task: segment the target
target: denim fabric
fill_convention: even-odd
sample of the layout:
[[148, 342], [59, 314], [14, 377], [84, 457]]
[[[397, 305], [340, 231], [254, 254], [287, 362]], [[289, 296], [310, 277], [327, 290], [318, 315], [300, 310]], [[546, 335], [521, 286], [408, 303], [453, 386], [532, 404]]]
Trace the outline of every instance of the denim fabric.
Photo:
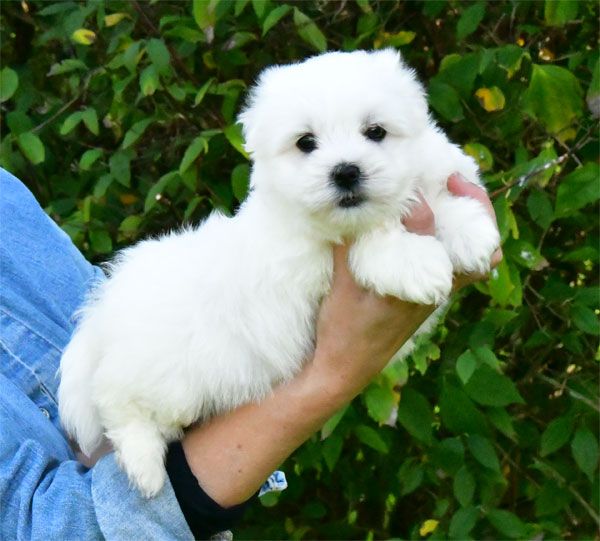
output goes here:
[[56, 399], [58, 380], [56, 375], [62, 351], [70, 337], [74, 327], [73, 316], [93, 281], [103, 279], [102, 272], [85, 261], [69, 239], [42, 210], [26, 187], [6, 171], [0, 169], [0, 540], [82, 540], [86, 539], [133, 540], [193, 539], [168, 480], [156, 499], [145, 500], [128, 483], [126, 476], [118, 467], [113, 452], [105, 456], [90, 470], [77, 462], [60, 425]]

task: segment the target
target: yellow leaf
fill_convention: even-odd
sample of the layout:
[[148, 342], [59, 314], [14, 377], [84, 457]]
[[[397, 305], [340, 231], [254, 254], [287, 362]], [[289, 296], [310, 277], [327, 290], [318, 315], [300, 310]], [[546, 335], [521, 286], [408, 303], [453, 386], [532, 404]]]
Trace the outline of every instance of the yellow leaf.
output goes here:
[[419, 530], [419, 534], [423, 537], [424, 537], [430, 534], [436, 530], [439, 523], [439, 521], [432, 519], [427, 519], [422, 525]]
[[119, 198], [122, 204], [126, 205], [130, 205], [134, 203], [138, 200], [138, 197], [134, 194], [124, 193], [119, 196]]
[[502, 110], [505, 105], [505, 98], [501, 90], [498, 87], [494, 86], [490, 88], [481, 88], [477, 90], [475, 94], [479, 101], [481, 106], [488, 112], [492, 112]]
[[554, 60], [555, 56], [555, 54], [549, 49], [545, 48], [541, 48], [539, 51], [538, 55], [540, 59], [546, 61], [550, 61]]
[[105, 27], [109, 27], [117, 25], [122, 19], [130, 17], [127, 13], [119, 12], [117, 13], [110, 14], [105, 16], [104, 21]]
[[390, 46], [397, 47], [408, 44], [412, 42], [416, 36], [416, 33], [412, 31], [401, 31], [396, 33], [380, 32], [378, 36], [374, 39], [374, 48], [379, 49], [385, 46]]
[[96, 35], [93, 31], [83, 28], [81, 28], [73, 32], [71, 39], [77, 43], [84, 45], [89, 45], [93, 43], [96, 39]]

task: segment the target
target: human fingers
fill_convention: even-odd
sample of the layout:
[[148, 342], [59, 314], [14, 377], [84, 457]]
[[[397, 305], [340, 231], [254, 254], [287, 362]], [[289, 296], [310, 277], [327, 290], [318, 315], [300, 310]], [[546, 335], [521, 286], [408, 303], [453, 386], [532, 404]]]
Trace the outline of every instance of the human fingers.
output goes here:
[[454, 173], [448, 178], [447, 185], [448, 189], [452, 194], [460, 197], [465, 196], [478, 200], [486, 209], [496, 224], [496, 218], [494, 209], [490, 200], [485, 190], [482, 188], [468, 181], [459, 173]]
[[404, 218], [403, 222], [408, 231], [420, 235], [426, 235], [433, 236], [435, 233], [435, 221], [433, 212], [421, 194], [419, 193], [418, 195], [420, 202], [412, 208], [410, 215]]

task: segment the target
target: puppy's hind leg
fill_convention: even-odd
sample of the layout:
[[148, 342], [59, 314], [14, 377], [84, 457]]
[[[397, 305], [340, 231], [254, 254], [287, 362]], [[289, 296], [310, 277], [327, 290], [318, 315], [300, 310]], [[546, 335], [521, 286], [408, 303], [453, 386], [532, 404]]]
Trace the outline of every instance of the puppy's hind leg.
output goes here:
[[141, 493], [147, 498], [153, 497], [160, 491], [164, 484], [166, 476], [164, 461], [166, 442], [159, 426], [150, 419], [145, 419], [141, 415], [133, 418], [129, 415], [126, 419], [121, 419], [115, 422], [107, 422], [107, 435], [115, 449], [117, 460], [128, 476], [131, 483], [138, 487]]

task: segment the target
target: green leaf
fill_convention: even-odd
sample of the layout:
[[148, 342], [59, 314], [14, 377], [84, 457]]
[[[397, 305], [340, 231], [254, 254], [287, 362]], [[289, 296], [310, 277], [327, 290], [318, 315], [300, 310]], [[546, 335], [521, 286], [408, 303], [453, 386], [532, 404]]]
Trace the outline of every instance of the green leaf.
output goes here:
[[430, 82], [428, 92], [429, 103], [431, 107], [445, 119], [454, 122], [458, 122], [464, 118], [460, 97], [455, 89], [449, 85], [434, 78]]
[[488, 439], [476, 434], [471, 434], [468, 439], [468, 446], [473, 457], [481, 464], [487, 468], [496, 472], [496, 473], [500, 473], [500, 464], [496, 453], [492, 444]]
[[163, 192], [167, 187], [171, 183], [175, 180], [180, 178], [178, 171], [172, 171], [159, 178], [159, 180], [151, 187], [146, 196], [144, 206], [144, 213], [149, 212], [155, 206], [159, 199], [157, 196]]
[[444, 58], [441, 62], [439, 72], [434, 79], [447, 84], [456, 90], [462, 98], [469, 99], [472, 97], [473, 87], [478, 74], [481, 61], [481, 57], [480, 53], [468, 53], [463, 55], [451, 54]]
[[548, 424], [541, 437], [541, 444], [540, 455], [544, 457], [559, 449], [568, 442], [573, 430], [574, 419], [570, 416], [563, 416], [555, 419]]
[[565, 177], [559, 185], [557, 193], [555, 213], [557, 217], [562, 217], [571, 215], [576, 211], [596, 201], [600, 198], [600, 167], [597, 163], [589, 162], [578, 168]]
[[488, 434], [488, 429], [483, 414], [475, 407], [473, 403], [461, 389], [447, 382], [446, 382], [443, 387], [439, 405], [443, 424], [455, 434], [471, 433]]
[[467, 351], [460, 355], [456, 362], [456, 372], [463, 384], [463, 385], [467, 383], [475, 370], [477, 363], [476, 359], [474, 355], [471, 351]]
[[19, 79], [17, 73], [9, 67], [4, 67], [0, 72], [0, 103], [4, 102], [11, 98], [17, 89], [19, 84]]
[[324, 459], [329, 471], [333, 471], [340, 457], [343, 446], [343, 441], [342, 437], [336, 434], [333, 434], [322, 443], [321, 451]]
[[194, 107], [201, 103], [204, 97], [216, 79], [213, 78], [208, 79], [199, 90], [196, 95], [194, 101]]
[[35, 134], [30, 132], [26, 132], [17, 136], [17, 142], [22, 152], [25, 156], [32, 164], [37, 165], [45, 160], [45, 149], [43, 144], [39, 137]]
[[346, 405], [332, 416], [331, 418], [326, 421], [321, 430], [321, 438], [324, 439], [329, 437], [333, 432], [347, 411], [350, 406]]
[[574, 119], [582, 115], [583, 108], [582, 91], [576, 77], [567, 69], [553, 65], [540, 65], [534, 64], [530, 84], [524, 96], [526, 110], [544, 125], [551, 134], [558, 134], [573, 123]]
[[523, 58], [529, 58], [529, 54], [520, 47], [513, 44], [508, 44], [496, 49], [497, 64], [506, 71], [508, 78], [511, 79], [520, 68], [522, 64]]
[[192, 141], [186, 150], [180, 164], [179, 169], [179, 173], [183, 174], [191, 165], [198, 157], [202, 151], [207, 152], [208, 150], [208, 143], [205, 137], [199, 136]]
[[598, 465], [599, 454], [598, 438], [586, 427], [582, 427], [577, 430], [571, 444], [571, 449], [574, 460], [582, 472], [589, 478], [591, 483], [593, 480], [593, 475]]
[[144, 69], [140, 75], [139, 81], [141, 90], [143, 95], [146, 96], [153, 95], [157, 89], [161, 87], [157, 70], [155, 65], [150, 65]]
[[249, 189], [249, 183], [250, 167], [246, 162], [238, 165], [232, 170], [231, 177], [231, 182], [233, 193], [237, 200], [241, 202], [245, 200]]
[[112, 240], [110, 236], [107, 231], [101, 230], [93, 230], [89, 232], [89, 238], [92, 249], [97, 253], [102, 254], [106, 254], [112, 252]]
[[169, 71], [168, 70], [170, 61], [170, 54], [165, 42], [161, 39], [152, 38], [147, 42], [146, 49], [149, 57], [159, 74], [163, 74]]
[[81, 157], [79, 163], [79, 168], [85, 171], [89, 170], [94, 163], [102, 156], [103, 152], [101, 149], [90, 149], [85, 151]]
[[561, 26], [570, 21], [576, 19], [578, 10], [578, 0], [545, 0], [544, 9], [544, 18], [546, 23], [550, 26]]
[[224, 129], [223, 132], [227, 139], [234, 148], [247, 159], [250, 158], [244, 148], [244, 143], [241, 126], [240, 124], [231, 124]]
[[389, 450], [387, 445], [377, 432], [372, 428], [368, 426], [364, 425], [359, 425], [354, 428], [354, 432], [357, 437], [361, 442], [375, 450], [383, 454], [387, 454]]
[[325, 37], [314, 22], [306, 15], [297, 8], [294, 8], [294, 22], [299, 36], [312, 47], [319, 52], [324, 52], [327, 48], [327, 41]]
[[119, 231], [125, 234], [130, 235], [137, 232], [142, 221], [142, 216], [138, 215], [130, 215], [123, 220], [119, 226]]
[[431, 406], [427, 399], [420, 393], [410, 388], [405, 387], [402, 391], [397, 416], [399, 422], [411, 435], [427, 444], [432, 444], [432, 434], [433, 414]]
[[504, 253], [514, 261], [526, 268], [538, 271], [548, 266], [548, 262], [541, 254], [538, 249], [528, 242], [523, 240], [509, 239], [503, 246]]
[[535, 500], [535, 515], [538, 517], [546, 516], [554, 514], [562, 510], [571, 500], [571, 496], [569, 492], [563, 488], [559, 487], [555, 481], [551, 479], [545, 481]]
[[18, 135], [32, 130], [34, 126], [32, 121], [26, 114], [21, 111], [12, 111], [7, 113], [6, 118], [6, 123], [10, 130], [13, 135]]
[[143, 51], [139, 52], [143, 42], [137, 41], [127, 47], [127, 48], [123, 54], [123, 64], [127, 69], [131, 73], [135, 73], [137, 65], [143, 55]]
[[586, 95], [586, 102], [591, 113], [594, 118], [600, 118], [600, 59], [598, 59], [594, 65], [592, 79]]
[[600, 327], [597, 315], [593, 310], [580, 304], [572, 304], [570, 311], [571, 318], [574, 324], [582, 331], [588, 334], [597, 336], [600, 335]]
[[504, 408], [491, 408], [487, 410], [487, 417], [494, 426], [496, 428], [506, 436], [511, 439], [516, 440], [516, 433], [513, 424], [513, 419]]
[[373, 382], [362, 394], [369, 415], [372, 419], [381, 424], [386, 422], [390, 417], [392, 411], [396, 404], [396, 397], [393, 390], [381, 387]]
[[192, 7], [192, 11], [194, 19], [199, 28], [204, 31], [205, 36], [208, 43], [212, 43], [214, 36], [214, 26], [216, 22], [216, 14], [215, 10], [216, 4], [216, 0], [193, 0]]
[[491, 271], [488, 283], [490, 293], [495, 302], [504, 307], [508, 305], [510, 301], [510, 296], [515, 287], [511, 280], [508, 264], [504, 258], [497, 267]]
[[446, 472], [451, 475], [455, 475], [458, 470], [464, 465], [464, 446], [460, 437], [455, 437], [453, 438], [446, 438], [432, 448], [432, 459], [436, 467], [440, 467]]
[[472, 502], [475, 490], [476, 484], [474, 476], [470, 472], [464, 464], [455, 475], [453, 483], [453, 491], [455, 497], [462, 507], [468, 507]]
[[95, 108], [88, 108], [81, 113], [81, 117], [85, 125], [90, 132], [95, 135], [99, 135], [99, 126], [97, 114]]
[[526, 530], [525, 524], [515, 515], [509, 511], [498, 509], [494, 509], [487, 514], [487, 518], [494, 528], [507, 537], [512, 539], [521, 538], [525, 538]]
[[131, 126], [131, 127], [125, 134], [122, 145], [122, 149], [126, 149], [133, 145], [143, 134], [147, 128], [155, 119], [151, 117], [137, 122]]
[[539, 190], [532, 190], [527, 199], [527, 207], [530, 215], [534, 222], [538, 224], [542, 229], [546, 230], [550, 225], [554, 219], [554, 212], [551, 201], [547, 194], [543, 191]]
[[494, 161], [493, 156], [489, 148], [482, 144], [478, 143], [467, 143], [463, 148], [464, 152], [469, 155], [473, 157], [476, 161], [481, 171], [484, 172], [491, 170], [493, 167]]
[[269, 31], [272, 28], [286, 15], [290, 12], [292, 8], [288, 4], [284, 4], [272, 9], [264, 20], [262, 24], [262, 36], [264, 37]]
[[480, 512], [476, 507], [471, 506], [469, 507], [464, 507], [458, 510], [452, 517], [450, 522], [448, 534], [451, 539], [456, 539], [463, 540], [467, 539], [469, 533], [475, 526], [479, 518]]
[[81, 70], [86, 71], [89, 69], [84, 62], [78, 59], [66, 59], [58, 63], [53, 64], [48, 72], [47, 76], [52, 76], [72, 72], [70, 71]]
[[113, 178], [126, 187], [130, 187], [131, 172], [130, 171], [130, 156], [126, 152], [120, 151], [112, 155], [109, 160], [109, 164], [110, 172]]
[[403, 496], [407, 495], [415, 491], [422, 483], [424, 476], [424, 469], [414, 458], [410, 458], [404, 461], [404, 462], [398, 471], [398, 476], [401, 486], [401, 490], [400, 495]]
[[262, 19], [263, 16], [266, 9], [270, 3], [270, 0], [252, 0], [252, 5], [255, 13], [258, 19]]
[[71, 132], [82, 120], [83, 116], [83, 112], [78, 111], [69, 115], [64, 121], [60, 129], [59, 133], [64, 136]]
[[104, 174], [99, 178], [94, 187], [93, 192], [93, 196], [96, 198], [100, 198], [104, 196], [108, 188], [112, 183], [114, 179], [111, 174]]
[[515, 403], [523, 404], [524, 402], [512, 381], [504, 375], [494, 370], [484, 363], [475, 370], [465, 386], [465, 390], [470, 397], [481, 405], [500, 407]]
[[456, 38], [458, 42], [471, 34], [477, 29], [485, 14], [485, 2], [479, 2], [472, 5], [464, 10], [457, 24], [456, 34]]

